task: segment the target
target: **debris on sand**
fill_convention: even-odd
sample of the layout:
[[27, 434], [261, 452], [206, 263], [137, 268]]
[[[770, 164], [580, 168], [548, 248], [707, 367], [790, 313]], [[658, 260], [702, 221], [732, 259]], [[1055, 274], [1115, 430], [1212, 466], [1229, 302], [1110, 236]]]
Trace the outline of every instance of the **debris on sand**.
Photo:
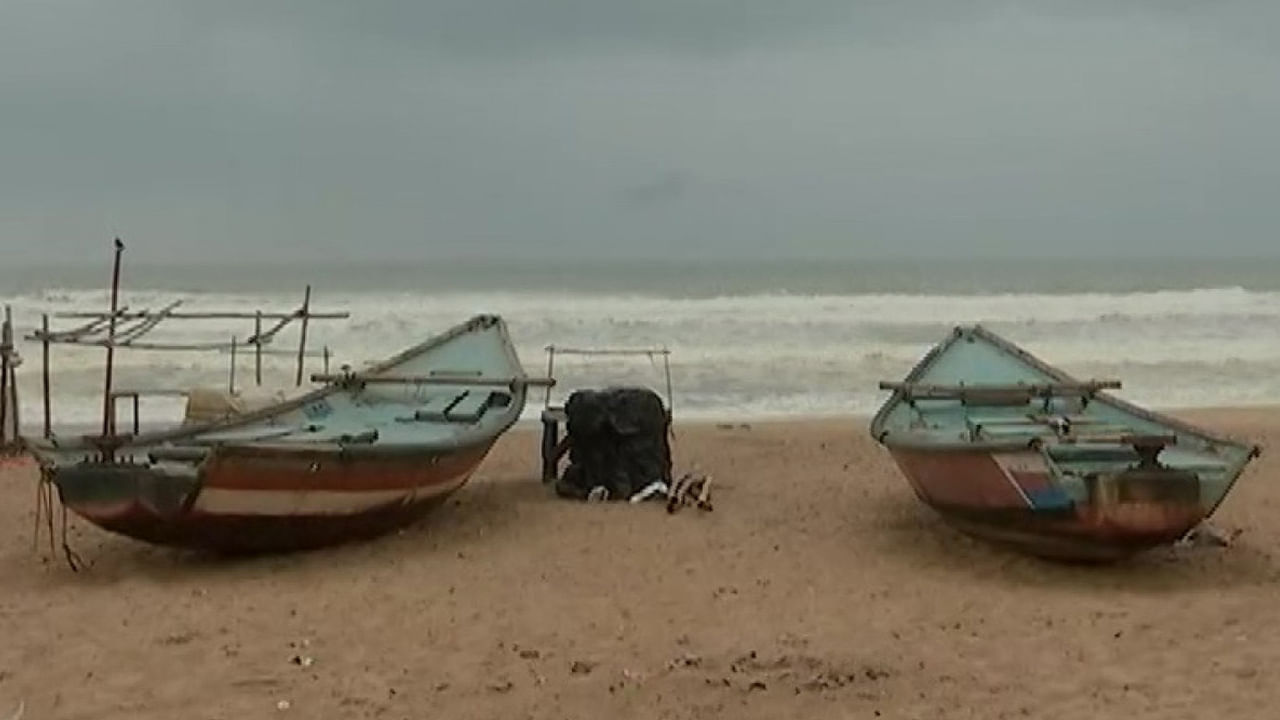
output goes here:
[[1243, 529], [1238, 528], [1228, 532], [1218, 529], [1206, 522], [1201, 522], [1185, 534], [1178, 542], [1178, 546], [1211, 547], [1230, 547], [1243, 532]]
[[687, 653], [668, 662], [667, 667], [670, 670], [680, 668], [697, 668], [701, 663], [701, 657]]
[[692, 504], [704, 511], [709, 511], [713, 509], [710, 500], [710, 490], [712, 479], [711, 475], [698, 476], [691, 473], [686, 473], [676, 480], [668, 491], [667, 496], [667, 513], [674, 513], [681, 507]]

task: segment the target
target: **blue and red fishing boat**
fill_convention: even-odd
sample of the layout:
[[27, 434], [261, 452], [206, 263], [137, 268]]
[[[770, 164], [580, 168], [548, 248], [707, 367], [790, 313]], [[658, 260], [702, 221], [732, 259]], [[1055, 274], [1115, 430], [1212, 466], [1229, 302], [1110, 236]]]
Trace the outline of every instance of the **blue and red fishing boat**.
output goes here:
[[1114, 560], [1181, 539], [1216, 510], [1259, 448], [1134, 405], [1104, 391], [1121, 387], [1115, 380], [1080, 381], [980, 326], [958, 327], [919, 362], [902, 382], [882, 382], [879, 387], [893, 392], [869, 425], [872, 436], [888, 450], [919, 498], [962, 532], [1042, 557], [1080, 561]]
[[320, 386], [300, 396], [219, 421], [151, 432], [28, 439], [26, 443], [68, 509], [104, 529], [150, 543], [232, 552], [280, 551], [320, 546], [384, 533], [414, 521], [464, 485], [496, 441], [522, 414], [529, 385], [549, 384], [551, 380], [526, 377], [501, 317], [481, 314], [364, 371], [312, 375]]

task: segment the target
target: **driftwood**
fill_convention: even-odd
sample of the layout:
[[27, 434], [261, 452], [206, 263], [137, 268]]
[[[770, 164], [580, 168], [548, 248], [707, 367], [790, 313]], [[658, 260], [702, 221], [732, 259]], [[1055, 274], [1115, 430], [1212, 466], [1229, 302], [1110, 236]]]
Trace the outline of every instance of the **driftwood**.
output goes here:
[[668, 490], [667, 503], [667, 513], [674, 513], [683, 506], [691, 504], [704, 511], [709, 511], [713, 509], [710, 499], [710, 488], [713, 476], [696, 476], [690, 473], [686, 473], [674, 481]]

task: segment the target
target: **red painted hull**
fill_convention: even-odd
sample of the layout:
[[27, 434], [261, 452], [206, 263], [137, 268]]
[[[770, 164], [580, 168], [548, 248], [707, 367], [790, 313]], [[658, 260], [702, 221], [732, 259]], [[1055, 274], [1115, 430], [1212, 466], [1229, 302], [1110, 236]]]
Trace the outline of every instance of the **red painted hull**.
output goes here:
[[107, 530], [149, 543], [231, 553], [258, 553], [309, 549], [379, 536], [413, 523], [465, 485], [487, 453], [489, 446], [434, 455], [346, 458], [305, 453], [228, 453], [215, 455], [206, 463], [187, 493], [173, 490], [180, 480], [158, 476], [146, 466], [84, 466], [81, 477], [55, 478], [63, 503], [82, 517]]
[[412, 524], [446, 500], [451, 492], [422, 501], [385, 506], [347, 515], [297, 515], [275, 516], [190, 513], [178, 518], [161, 516], [135, 505], [127, 511], [101, 516], [82, 515], [103, 529], [153, 544], [204, 550], [227, 554], [250, 554], [306, 550], [374, 538]]
[[1085, 499], [1069, 498], [1057, 488], [1049, 469], [1037, 452], [937, 451], [891, 448], [892, 455], [921, 501], [936, 510], [946, 521], [967, 534], [1046, 558], [1080, 561], [1116, 560], [1179, 539], [1205, 517], [1194, 476], [1133, 474], [1091, 482]]

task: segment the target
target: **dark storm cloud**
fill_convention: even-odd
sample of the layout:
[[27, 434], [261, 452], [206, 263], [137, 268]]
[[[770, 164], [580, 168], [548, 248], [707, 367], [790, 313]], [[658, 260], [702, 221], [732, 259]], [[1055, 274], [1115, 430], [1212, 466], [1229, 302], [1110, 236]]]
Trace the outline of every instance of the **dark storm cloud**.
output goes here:
[[1280, 4], [1256, 2], [883, 2], [698, 0], [425, 0], [421, 2], [70, 0], [10, 0], [0, 12], [0, 245], [43, 257], [68, 257], [118, 231], [158, 257], [280, 256], [301, 249], [333, 256], [429, 256], [434, 253], [777, 254], [780, 242], [796, 254], [1190, 252], [1274, 252], [1280, 156], [1273, 132], [1280, 118], [1280, 54], [1272, 38]]

